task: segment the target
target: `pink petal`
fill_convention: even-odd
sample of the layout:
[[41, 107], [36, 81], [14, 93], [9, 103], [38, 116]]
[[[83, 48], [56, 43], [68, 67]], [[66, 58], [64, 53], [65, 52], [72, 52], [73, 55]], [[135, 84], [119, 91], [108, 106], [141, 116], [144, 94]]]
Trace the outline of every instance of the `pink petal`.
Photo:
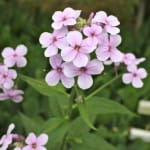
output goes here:
[[90, 61], [87, 66], [87, 73], [90, 74], [94, 74], [92, 75], [96, 74], [100, 74], [104, 69], [104, 67], [102, 63], [96, 59], [91, 61]]
[[91, 76], [86, 74], [83, 74], [79, 76], [77, 82], [80, 88], [82, 89], [86, 89], [90, 88], [93, 84], [93, 80]]
[[8, 95], [4, 93], [0, 93], [0, 101], [3, 101], [9, 99]]
[[132, 82], [133, 78], [132, 74], [130, 73], [125, 73], [124, 75], [123, 73], [122, 79], [123, 83], [128, 84]]
[[61, 51], [61, 55], [64, 61], [70, 62], [71, 61], [76, 57], [77, 53], [77, 51], [72, 49], [71, 47], [68, 47], [66, 48]]
[[78, 67], [81, 67], [86, 66], [89, 60], [88, 56], [82, 53], [79, 53], [78, 51], [78, 53], [74, 60], [73, 59], [73, 64]]
[[26, 66], [27, 65], [27, 61], [25, 57], [21, 57], [17, 59], [16, 63], [17, 67], [21, 67], [19, 68]]
[[137, 66], [134, 64], [130, 64], [132, 65], [127, 66], [127, 70], [130, 72], [135, 73], [139, 72], [137, 70]]
[[7, 83], [6, 81], [3, 86], [5, 87], [3, 88], [9, 89], [13, 87], [14, 86], [14, 82], [10, 79], [7, 79]]
[[55, 46], [52, 45], [50, 46], [46, 49], [44, 53], [45, 57], [50, 57], [56, 55], [58, 52], [58, 48]]
[[7, 48], [4, 48], [1, 55], [3, 56], [1, 57], [5, 57], [4, 58], [12, 56], [14, 53], [14, 49], [10, 47], [5, 47]]
[[58, 73], [54, 70], [51, 71], [46, 75], [45, 80], [48, 85], [53, 86], [57, 85], [60, 79], [60, 77]]
[[52, 24], [52, 28], [54, 28], [56, 30], [61, 29], [63, 27], [63, 23], [61, 22], [53, 22]]
[[65, 37], [68, 32], [68, 31], [67, 27], [64, 27], [58, 30], [56, 30], [53, 32], [53, 36], [55, 36], [59, 39], [63, 37]]
[[83, 40], [82, 34], [78, 31], [70, 31], [67, 36], [67, 41], [70, 45], [75, 46], [76, 45], [80, 45], [82, 42], [82, 38]]
[[99, 11], [99, 13], [98, 11], [92, 21], [95, 22], [106, 23], [106, 20], [107, 16], [106, 12], [102, 11]]
[[63, 49], [67, 47], [68, 47], [68, 42], [67, 44], [66, 38], [63, 38], [59, 39], [59, 40], [55, 42], [55, 44], [59, 49]]
[[32, 144], [37, 142], [37, 139], [35, 134], [34, 133], [30, 133], [26, 139], [26, 141], [25, 139], [26, 144], [32, 145]]
[[8, 57], [4, 59], [4, 64], [9, 67], [13, 67], [15, 64], [15, 59], [11, 57]]
[[123, 54], [118, 50], [116, 49], [115, 48], [111, 54], [111, 56], [110, 56], [112, 61], [115, 62], [122, 62], [123, 58]]
[[113, 26], [106, 25], [105, 28], [105, 30], [109, 33], [113, 35], [118, 34], [120, 31], [120, 29], [116, 27], [111, 27]]
[[14, 130], [15, 126], [15, 124], [11, 123], [8, 128], [7, 133], [8, 134], [9, 134]]
[[16, 79], [17, 77], [17, 73], [14, 69], [10, 69], [9, 68], [8, 73], [9, 78]]
[[47, 32], [43, 32], [40, 36], [39, 41], [43, 48], [47, 48], [50, 44], [51, 42], [51, 38], [52, 34]]
[[112, 15], [111, 15], [107, 17], [107, 22], [109, 22], [109, 25], [114, 26], [118, 26], [120, 23], [117, 17], [116, 17]]
[[68, 77], [74, 77], [78, 75], [79, 75], [80, 71], [79, 73], [79, 68], [77, 68], [77, 67], [72, 64], [74, 63], [68, 63], [64, 64], [64, 70], [63, 68], [64, 74]]
[[47, 150], [45, 147], [41, 146], [37, 148], [35, 149], [37, 150]]
[[62, 19], [62, 12], [61, 11], [57, 11], [52, 15], [52, 19], [55, 21], [61, 21]]
[[138, 76], [143, 79], [144, 78], [148, 77], [147, 76], [147, 73], [145, 69], [143, 68], [139, 68], [138, 71]]
[[48, 135], [46, 134], [41, 134], [37, 139], [38, 146], [39, 145], [43, 146], [43, 145], [47, 144], [48, 140]]
[[83, 32], [86, 36], [90, 36], [91, 32], [91, 28], [89, 26], [85, 26], [87, 27], [84, 27]]
[[132, 83], [133, 87], [138, 88], [139, 88], [143, 87], [143, 83], [141, 79], [137, 77], [135, 79], [134, 77]]
[[54, 56], [53, 56], [49, 59], [50, 61], [51, 66], [56, 69], [57, 67], [61, 66], [62, 61], [62, 57], [58, 54]]
[[23, 56], [27, 54], [27, 47], [25, 45], [21, 44], [22, 45], [18, 45], [16, 48], [16, 52], [18, 56]]
[[76, 20], [72, 18], [68, 18], [67, 20], [63, 22], [65, 26], [70, 25], [75, 25], [76, 24]]
[[111, 35], [110, 38], [110, 42], [111, 46], [116, 47], [119, 45], [120, 45], [121, 41], [121, 36], [119, 35]]
[[74, 84], [74, 78], [70, 78], [65, 76], [65, 75], [62, 74], [61, 77], [61, 81], [64, 86], [65, 87], [67, 88], [71, 88]]
[[110, 53], [106, 50], [108, 50], [108, 47], [104, 46], [100, 46], [102, 47], [99, 47], [96, 51], [97, 58], [101, 61], [105, 61], [106, 60], [110, 57]]

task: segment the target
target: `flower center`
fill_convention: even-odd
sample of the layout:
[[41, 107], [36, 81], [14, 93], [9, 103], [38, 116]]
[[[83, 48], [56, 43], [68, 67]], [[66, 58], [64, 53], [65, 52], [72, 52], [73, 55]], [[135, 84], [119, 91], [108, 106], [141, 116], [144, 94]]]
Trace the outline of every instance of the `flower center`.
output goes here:
[[61, 67], [57, 67], [57, 71], [58, 73], [62, 73], [62, 68]]
[[33, 149], [36, 149], [37, 148], [37, 144], [35, 143], [33, 143], [32, 146]]
[[54, 43], [58, 40], [56, 39], [58, 38], [54, 37], [53, 36], [52, 43]]
[[64, 16], [62, 19], [62, 21], [66, 21], [68, 19]]
[[75, 45], [74, 49], [78, 51], [80, 50], [81, 46], [77, 45]]
[[133, 73], [133, 77], [137, 77], [137, 74], [135, 73]]
[[5, 79], [9, 76], [5, 74], [3, 76], [4, 80]]
[[15, 53], [14, 52], [13, 57], [17, 57], [17, 54]]
[[92, 37], [96, 36], [94, 32], [92, 32], [91, 35]]
[[87, 68], [85, 67], [81, 67], [80, 70], [83, 74], [84, 73], [87, 71]]

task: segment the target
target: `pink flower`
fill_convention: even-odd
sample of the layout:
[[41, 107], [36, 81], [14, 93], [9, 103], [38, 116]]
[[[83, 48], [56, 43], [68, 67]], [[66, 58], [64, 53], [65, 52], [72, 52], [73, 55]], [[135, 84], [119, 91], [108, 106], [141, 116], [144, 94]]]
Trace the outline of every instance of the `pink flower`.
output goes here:
[[64, 11], [57, 11], [53, 14], [52, 19], [55, 21], [52, 23], [52, 27], [57, 30], [62, 28], [64, 26], [69, 26], [74, 25], [76, 24], [76, 20], [80, 15], [81, 11], [79, 10], [75, 10], [71, 8], [67, 7], [69, 8], [65, 8]]
[[9, 89], [13, 87], [14, 83], [12, 79], [16, 79], [17, 75], [16, 71], [12, 69], [8, 69], [6, 66], [2, 65], [0, 67], [0, 87], [2, 88]]
[[144, 59], [146, 58], [136, 58], [134, 54], [130, 53], [126, 53], [128, 54], [124, 54], [123, 57], [123, 63], [128, 66], [129, 65], [137, 65], [146, 60]]
[[10, 99], [15, 102], [18, 103], [22, 101], [23, 99], [22, 94], [23, 94], [25, 93], [21, 90], [13, 89], [4, 89], [3, 92], [5, 93], [0, 93], [0, 101], [4, 101], [5, 100]]
[[69, 43], [69, 46], [63, 49], [62, 48], [61, 55], [64, 61], [70, 62], [73, 61], [73, 64], [78, 67], [80, 67], [84, 66], [88, 63], [89, 59], [87, 54], [91, 53], [96, 47], [87, 42], [87, 40], [83, 40], [82, 34], [78, 31], [70, 31], [67, 36], [66, 38], [68, 43]]
[[18, 67], [24, 67], [27, 63], [27, 61], [25, 57], [24, 56], [26, 55], [27, 51], [27, 47], [24, 45], [19, 45], [15, 48], [17, 49], [15, 50], [10, 47], [3, 48], [5, 49], [2, 51], [2, 55], [4, 59], [4, 64], [8, 66], [9, 67], [13, 67], [15, 65]]
[[63, 47], [67, 45], [67, 43], [64, 37], [65, 37], [66, 33], [67, 33], [67, 29], [65, 28], [61, 28], [63, 29], [57, 30], [52, 33], [45, 32], [40, 35], [39, 41], [43, 48], [47, 48], [45, 52], [45, 57], [50, 57], [56, 55], [58, 52], [58, 48], [62, 49]]
[[100, 12], [97, 12], [92, 21], [94, 23], [101, 23], [99, 24], [103, 26], [105, 31], [113, 35], [114, 35], [120, 32], [120, 29], [115, 26], [118, 26], [120, 24], [119, 19], [118, 21], [117, 17], [113, 16], [114, 15], [107, 16], [106, 12], [102, 11], [98, 11]]
[[78, 78], [77, 82], [80, 88], [82, 89], [86, 89], [90, 88], [93, 84], [93, 80], [91, 75], [94, 75], [101, 74], [104, 69], [104, 67], [102, 63], [96, 59], [94, 60], [93, 60], [89, 62], [88, 63], [86, 66], [82, 67], [79, 68], [73, 65], [73, 63], [67, 63], [64, 68], [64, 72], [66, 76], [71, 77], [79, 76], [78, 77]]
[[0, 146], [1, 144], [0, 150], [7, 150], [8, 146], [12, 143], [13, 138], [13, 134], [11, 133], [12, 131], [15, 127], [16, 126], [12, 123], [13, 124], [10, 124], [7, 131], [5, 135], [4, 134], [0, 140]]
[[25, 142], [27, 145], [28, 146], [23, 147], [22, 150], [46, 150], [48, 149], [44, 147], [45, 143], [46, 145], [48, 141], [48, 135], [46, 134], [41, 134], [40, 136], [36, 137], [37, 136], [33, 133], [30, 133], [26, 139]]
[[98, 42], [101, 35], [102, 29], [100, 26], [93, 24], [90, 26], [91, 27], [87, 26], [83, 29], [83, 33], [88, 37], [87, 39], [89, 43], [97, 45]]
[[64, 64], [62, 64], [62, 59], [60, 55], [56, 55], [50, 58], [50, 63], [53, 69], [54, 70], [50, 71], [46, 76], [45, 79], [48, 85], [53, 86], [57, 85], [59, 81], [61, 81], [63, 85], [67, 88], [71, 88], [74, 84], [74, 79], [72, 78], [66, 77], [64, 74]]
[[109, 59], [109, 57], [111, 61], [114, 62], [121, 62], [123, 57], [123, 55], [117, 48], [117, 46], [121, 43], [121, 39], [120, 35], [110, 35], [109, 39], [108, 36], [108, 34], [103, 34], [103, 36], [101, 38], [101, 44], [99, 46], [96, 51], [97, 58], [101, 61], [105, 61]]
[[146, 70], [143, 68], [139, 68], [139, 69], [134, 65], [130, 65], [132, 66], [128, 66], [127, 69], [129, 72], [129, 73], [122, 74], [124, 75], [122, 77], [123, 83], [128, 84], [130, 84], [131, 83], [133, 87], [137, 88], [141, 88], [143, 85], [143, 83], [141, 79], [142, 79], [146, 78], [147, 74]]

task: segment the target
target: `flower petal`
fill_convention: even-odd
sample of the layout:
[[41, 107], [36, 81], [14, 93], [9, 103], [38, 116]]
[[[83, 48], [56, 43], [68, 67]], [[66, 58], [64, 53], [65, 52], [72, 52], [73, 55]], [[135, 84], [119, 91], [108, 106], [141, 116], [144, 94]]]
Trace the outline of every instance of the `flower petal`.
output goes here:
[[4, 56], [4, 58], [12, 56], [14, 53], [14, 49], [10, 47], [7, 47], [3, 49], [2, 53], [1, 54], [3, 58]]
[[111, 27], [113, 26], [106, 25], [105, 28], [105, 30], [109, 33], [113, 35], [118, 34], [120, 31], [120, 29], [116, 27]]
[[52, 45], [50, 46], [46, 49], [44, 53], [45, 57], [50, 57], [56, 55], [58, 52], [58, 48]]
[[37, 141], [38, 145], [42, 145], [41, 146], [45, 145], [48, 141], [48, 135], [46, 134], [41, 134], [37, 139]]
[[121, 36], [119, 35], [111, 35], [110, 38], [110, 43], [112, 47], [118, 47], [116, 46], [120, 45], [121, 41]]
[[26, 55], [27, 51], [27, 47], [25, 45], [21, 44], [22, 45], [18, 45], [16, 48], [16, 50], [15, 50], [18, 56], [22, 56]]
[[13, 67], [14, 66], [16, 62], [15, 59], [12, 58], [12, 57], [8, 57], [4, 59], [4, 64], [9, 67]]
[[48, 85], [53, 86], [57, 85], [60, 79], [60, 77], [58, 73], [54, 70], [51, 71], [46, 75], [45, 80]]
[[111, 15], [107, 17], [107, 20], [111, 26], [118, 26], [120, 23], [117, 17], [116, 17], [112, 15]]
[[61, 81], [64, 86], [65, 87], [67, 88], [71, 88], [74, 84], [74, 78], [72, 78], [66, 77], [63, 73], [61, 76]]
[[91, 87], [93, 83], [93, 80], [91, 76], [86, 74], [83, 74], [79, 76], [77, 82], [80, 88], [83, 89], [87, 89]]
[[123, 58], [123, 55], [119, 50], [115, 49], [113, 50], [112, 51], [111, 56], [110, 56], [112, 61], [115, 62], [122, 62]]
[[54, 56], [53, 56], [49, 59], [51, 66], [56, 69], [57, 67], [61, 66], [62, 61], [62, 57], [58, 54]]
[[143, 79], [144, 78], [146, 78], [147, 74], [146, 70], [143, 68], [139, 68], [137, 74], [138, 72], [138, 76]]
[[143, 83], [141, 79], [138, 77], [135, 78], [134, 77], [132, 83], [133, 87], [138, 88], [139, 88], [143, 87]]
[[130, 73], [125, 73], [124, 75], [123, 73], [122, 79], [123, 83], [128, 84], [132, 82], [133, 78], [132, 74]]
[[16, 63], [17, 67], [21, 67], [19, 68], [26, 66], [27, 62], [26, 58], [25, 57], [21, 57], [17, 59]]

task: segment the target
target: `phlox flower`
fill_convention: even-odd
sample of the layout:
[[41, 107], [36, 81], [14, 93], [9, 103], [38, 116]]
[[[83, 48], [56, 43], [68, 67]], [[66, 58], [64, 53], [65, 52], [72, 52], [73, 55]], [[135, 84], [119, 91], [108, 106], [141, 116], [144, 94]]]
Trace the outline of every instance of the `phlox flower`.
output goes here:
[[69, 62], [73, 61], [73, 64], [78, 67], [80, 67], [84, 66], [88, 63], [89, 59], [87, 54], [91, 53], [96, 47], [88, 43], [87, 40], [83, 40], [83, 38], [82, 34], [78, 31], [70, 31], [67, 36], [66, 38], [68, 43], [69, 43], [69, 46], [63, 49], [62, 48], [61, 55], [64, 61]]
[[143, 85], [143, 83], [141, 79], [142, 79], [146, 78], [147, 74], [146, 70], [143, 68], [138, 68], [134, 65], [130, 65], [132, 66], [128, 66], [127, 69], [129, 71], [128, 73], [124, 73], [122, 77], [123, 83], [128, 84], [130, 84], [131, 83], [133, 87], [137, 88], [141, 88]]
[[16, 126], [12, 123], [13, 124], [10, 124], [7, 131], [5, 135], [4, 134], [0, 140], [0, 147], [1, 145], [0, 150], [7, 150], [8, 146], [12, 143], [13, 138], [13, 134], [11, 133], [12, 131], [15, 127]]
[[67, 7], [69, 8], [65, 8], [64, 11], [57, 11], [53, 14], [52, 18], [54, 22], [52, 23], [52, 27], [56, 30], [60, 29], [64, 26], [69, 26], [74, 25], [76, 24], [76, 20], [80, 15], [81, 11], [79, 10], [75, 10], [71, 8]]
[[2, 94], [1, 92], [0, 95], [0, 101], [2, 101], [10, 99], [15, 102], [18, 103], [22, 101], [23, 99], [22, 93], [23, 94], [25, 93], [21, 90], [15, 89], [4, 89]]
[[144, 59], [146, 58], [136, 58], [134, 54], [130, 53], [125, 54], [123, 55], [123, 59], [122, 60], [124, 64], [128, 66], [131, 65], [137, 65], [146, 60]]
[[9, 47], [4, 48], [2, 52], [2, 56], [4, 59], [4, 64], [8, 66], [8, 67], [12, 67], [16, 65], [18, 67], [22, 67], [26, 66], [27, 62], [26, 58], [24, 57], [27, 53], [27, 47], [24, 45], [18, 45], [15, 50], [13, 48]]
[[64, 74], [64, 64], [62, 63], [62, 59], [60, 55], [58, 54], [54, 56], [53, 56], [49, 59], [50, 61], [50, 63], [53, 69], [46, 75], [45, 79], [48, 85], [53, 86], [57, 85], [59, 81], [61, 81], [63, 85], [67, 88], [71, 88], [74, 84], [74, 79], [69, 77], [66, 77]]
[[0, 65], [0, 87], [2, 88], [9, 89], [13, 87], [14, 86], [14, 82], [13, 79], [16, 79], [17, 75], [17, 72], [13, 69], [9, 69], [4, 65]]
[[64, 68], [64, 72], [66, 76], [71, 77], [79, 76], [78, 77], [77, 83], [81, 89], [86, 89], [90, 88], [93, 84], [93, 80], [91, 75], [94, 75], [101, 74], [104, 69], [104, 66], [103, 65], [99, 60], [95, 59], [91, 61], [86, 65], [86, 66], [78, 68], [79, 67], [74, 66], [74, 64], [72, 63], [67, 63]]
[[98, 42], [101, 35], [102, 30], [101, 26], [95, 25], [97, 24], [91, 24], [93, 25], [84, 27], [83, 32], [88, 38], [87, 39], [89, 43], [94, 44], [96, 45]]
[[67, 29], [66, 28], [62, 28], [62, 29], [54, 31], [53, 33], [43, 32], [40, 36], [39, 41], [43, 48], [46, 48], [45, 53], [44, 52], [45, 57], [50, 57], [56, 55], [58, 52], [58, 48], [62, 49], [63, 47], [67, 45], [67, 43], [64, 37], [65, 37], [66, 33], [67, 33]]
[[114, 15], [107, 16], [106, 12], [102, 11], [99, 11], [99, 13], [98, 11], [92, 20], [92, 23], [98, 23], [104, 27], [104, 31], [105, 31], [113, 35], [118, 34], [120, 31], [120, 29], [115, 26], [118, 26], [120, 24], [119, 19], [118, 21], [117, 17], [113, 16]]
[[117, 48], [117, 46], [121, 43], [121, 39], [120, 35], [110, 35], [110, 37], [108, 37], [108, 34], [103, 34], [103, 36], [101, 36], [101, 43], [97, 49], [96, 52], [97, 58], [101, 61], [105, 61], [109, 59], [113, 62], [121, 62], [123, 57], [123, 55]]
[[46, 145], [48, 141], [48, 135], [46, 134], [42, 134], [37, 137], [36, 136], [34, 133], [30, 133], [26, 139], [25, 142], [27, 145], [28, 146], [25, 146], [21, 149], [24, 150], [46, 150], [48, 149], [43, 146]]

